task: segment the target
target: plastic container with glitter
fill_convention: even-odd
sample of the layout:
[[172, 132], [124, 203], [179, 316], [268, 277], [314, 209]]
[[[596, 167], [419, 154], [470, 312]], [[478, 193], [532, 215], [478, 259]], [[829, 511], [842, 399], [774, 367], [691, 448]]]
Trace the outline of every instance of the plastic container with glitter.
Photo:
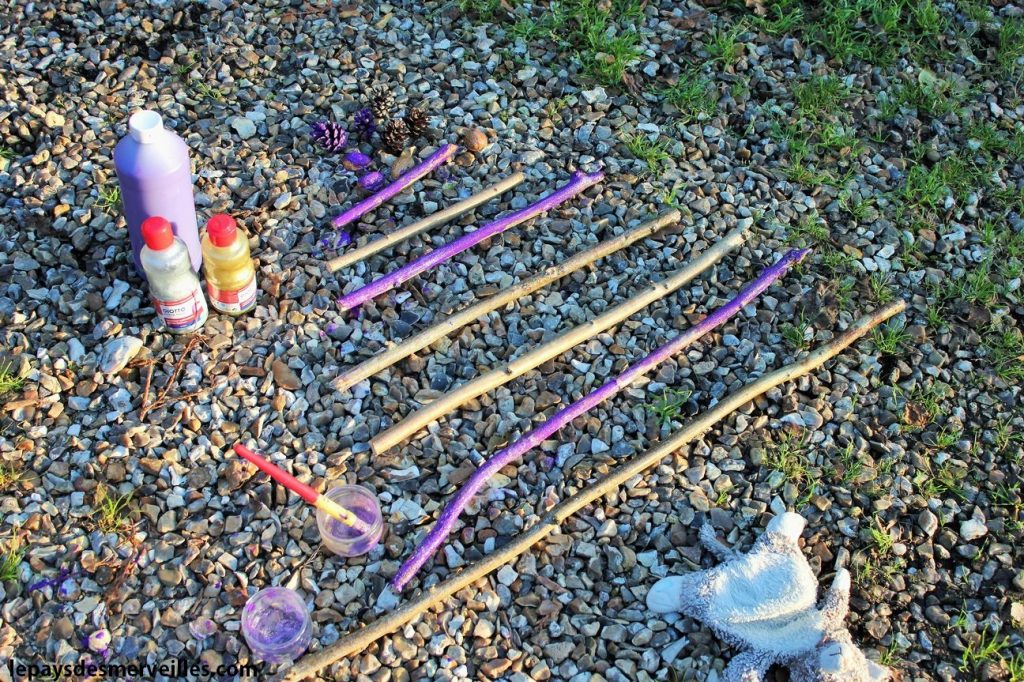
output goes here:
[[343, 557], [352, 557], [365, 554], [378, 544], [383, 532], [383, 516], [377, 499], [372, 491], [357, 485], [345, 485], [332, 488], [324, 495], [354, 514], [368, 525], [368, 530], [364, 532], [348, 526], [318, 510], [316, 514], [316, 519], [323, 543], [336, 554]]
[[243, 610], [241, 621], [242, 633], [254, 657], [273, 664], [296, 660], [309, 646], [312, 635], [311, 617], [302, 598], [296, 591], [283, 587], [271, 587], [259, 591], [248, 600]]

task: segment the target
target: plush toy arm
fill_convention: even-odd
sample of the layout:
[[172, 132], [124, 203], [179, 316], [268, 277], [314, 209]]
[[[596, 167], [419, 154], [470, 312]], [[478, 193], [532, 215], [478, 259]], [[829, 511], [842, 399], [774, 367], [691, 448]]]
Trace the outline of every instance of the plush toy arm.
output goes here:
[[839, 568], [836, 573], [831, 586], [820, 607], [823, 617], [826, 633], [830, 633], [833, 630], [843, 628], [843, 623], [848, 613], [848, 604], [850, 595], [851, 579], [849, 571], [844, 568]]
[[762, 682], [773, 660], [771, 657], [759, 652], [746, 651], [733, 657], [723, 672], [723, 682]]
[[713, 526], [709, 523], [705, 522], [701, 527], [699, 533], [700, 543], [721, 561], [724, 561], [736, 558], [738, 554], [736, 551], [728, 547], [718, 540]]

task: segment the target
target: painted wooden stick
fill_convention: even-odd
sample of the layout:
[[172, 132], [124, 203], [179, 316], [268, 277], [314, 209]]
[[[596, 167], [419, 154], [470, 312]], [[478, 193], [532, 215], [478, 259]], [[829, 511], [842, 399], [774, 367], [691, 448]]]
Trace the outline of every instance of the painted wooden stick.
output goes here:
[[331, 384], [337, 390], [344, 390], [377, 373], [492, 311], [533, 292], [593, 262], [633, 243], [652, 235], [667, 225], [678, 221], [680, 213], [674, 209], [660, 216], [618, 236], [576, 254], [560, 264], [549, 266], [539, 273], [492, 296], [478, 301], [404, 341], [379, 353], [373, 357], [339, 375]]
[[584, 324], [567, 330], [555, 338], [525, 354], [491, 370], [422, 407], [371, 439], [371, 446], [376, 454], [380, 454], [403, 441], [434, 421], [451, 412], [472, 399], [508, 382], [571, 348], [581, 342], [614, 326], [643, 308], [675, 291], [715, 264], [730, 250], [743, 243], [746, 230], [737, 228], [699, 255], [695, 260], [670, 274], [667, 278], [648, 287], [643, 291]]
[[326, 267], [329, 272], [334, 272], [429, 229], [443, 224], [504, 193], [522, 182], [525, 176], [522, 172], [518, 172], [455, 204], [358, 247], [340, 255], [327, 262]]
[[710, 331], [724, 323], [746, 306], [778, 279], [793, 265], [801, 261], [810, 250], [805, 249], [790, 251], [768, 268], [731, 300], [696, 325], [679, 334], [588, 395], [562, 409], [540, 425], [486, 460], [471, 476], [442, 511], [435, 525], [412, 554], [401, 566], [390, 583], [396, 591], [401, 591], [419, 569], [439, 548], [453, 529], [461, 513], [491, 477], [502, 468], [514, 462], [575, 418], [615, 395], [632, 382]]
[[576, 171], [567, 184], [526, 208], [502, 217], [423, 256], [338, 300], [338, 306], [344, 311], [352, 309], [373, 298], [384, 293], [427, 270], [489, 238], [552, 209], [602, 180], [604, 176], [602, 172], [587, 174]]
[[371, 623], [346, 635], [330, 646], [301, 659], [285, 673], [284, 682], [295, 682], [312, 676], [333, 663], [352, 654], [365, 651], [373, 642], [398, 630], [432, 608], [506, 564], [510, 563], [551, 534], [561, 530], [561, 523], [582, 509], [652, 468], [685, 446], [702, 437], [715, 426], [734, 412], [776, 387], [804, 376], [820, 368], [880, 324], [903, 310], [905, 303], [898, 301], [860, 318], [840, 336], [827, 345], [814, 350], [795, 363], [779, 368], [744, 386], [689, 423], [661, 444], [617, 468], [592, 484], [585, 486], [543, 515], [537, 523], [485, 557], [467, 566]]
[[423, 161], [383, 189], [353, 206], [335, 218], [331, 221], [335, 228], [341, 228], [351, 223], [367, 213], [371, 212], [452, 158], [458, 149], [457, 145], [445, 144]]

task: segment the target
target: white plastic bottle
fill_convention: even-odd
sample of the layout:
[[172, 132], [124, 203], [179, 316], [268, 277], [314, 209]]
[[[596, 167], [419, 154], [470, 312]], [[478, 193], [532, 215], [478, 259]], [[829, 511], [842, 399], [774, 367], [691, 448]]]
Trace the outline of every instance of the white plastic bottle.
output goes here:
[[155, 215], [143, 221], [141, 228], [144, 244], [140, 254], [140, 260], [149, 283], [151, 298], [157, 313], [168, 330], [174, 333], [187, 333], [196, 331], [204, 325], [208, 316], [207, 304], [197, 275], [193, 272], [189, 250], [183, 241], [175, 237], [170, 221]]

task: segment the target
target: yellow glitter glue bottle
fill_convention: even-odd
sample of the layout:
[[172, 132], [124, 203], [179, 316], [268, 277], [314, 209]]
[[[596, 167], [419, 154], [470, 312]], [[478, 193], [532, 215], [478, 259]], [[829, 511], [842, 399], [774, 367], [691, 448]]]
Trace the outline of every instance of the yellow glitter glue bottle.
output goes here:
[[203, 268], [210, 305], [220, 312], [237, 316], [255, 308], [257, 296], [256, 275], [246, 235], [238, 229], [235, 220], [227, 214], [216, 214], [209, 219], [202, 240]]

